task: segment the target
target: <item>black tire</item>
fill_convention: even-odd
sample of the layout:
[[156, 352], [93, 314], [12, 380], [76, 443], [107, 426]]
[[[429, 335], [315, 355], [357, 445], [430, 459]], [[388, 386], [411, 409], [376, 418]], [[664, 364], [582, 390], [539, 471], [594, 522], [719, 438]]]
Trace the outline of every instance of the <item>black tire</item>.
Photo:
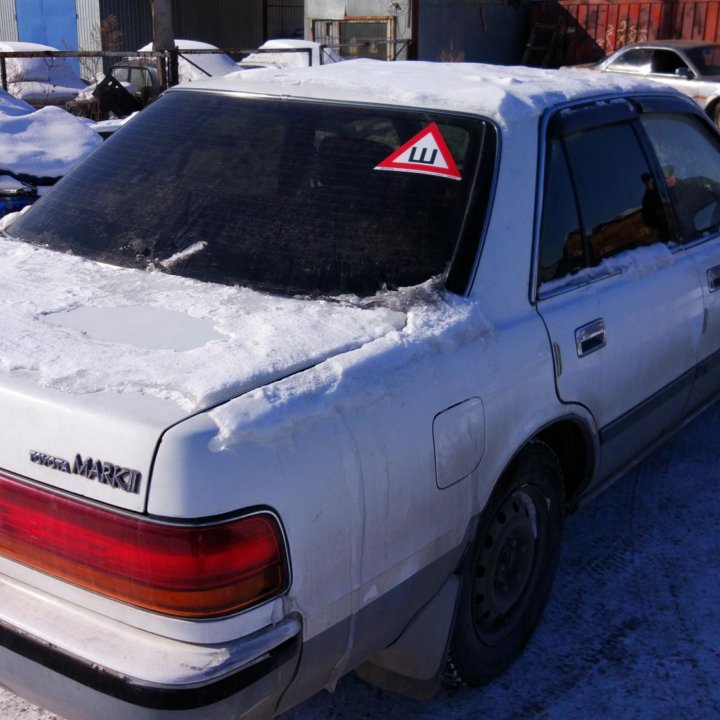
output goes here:
[[560, 554], [565, 511], [562, 471], [556, 456], [548, 446], [540, 442], [532, 442], [521, 451], [494, 491], [482, 516], [477, 537], [461, 572], [461, 586], [448, 659], [448, 680], [474, 686], [485, 684], [503, 672], [524, 649], [540, 619], [552, 586]]
[[720, 128], [720, 101], [716, 101], [712, 107], [710, 111], [709, 115], [716, 127]]

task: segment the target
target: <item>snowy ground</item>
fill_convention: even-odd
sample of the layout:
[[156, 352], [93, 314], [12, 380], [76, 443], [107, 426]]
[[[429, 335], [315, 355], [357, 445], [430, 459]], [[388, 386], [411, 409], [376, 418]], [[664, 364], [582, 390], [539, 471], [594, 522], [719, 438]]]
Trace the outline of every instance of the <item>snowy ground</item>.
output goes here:
[[[322, 693], [284, 716], [284, 720], [437, 720], [606, 720], [716, 720], [720, 715], [720, 504], [720, 410], [718, 406], [705, 414], [568, 521], [560, 573], [543, 622], [528, 650], [507, 674], [483, 690], [445, 690], [428, 703], [409, 700], [375, 690], [348, 676], [333, 695]], [[1, 720], [62, 720], [24, 703], [10, 693], [0, 693]]]

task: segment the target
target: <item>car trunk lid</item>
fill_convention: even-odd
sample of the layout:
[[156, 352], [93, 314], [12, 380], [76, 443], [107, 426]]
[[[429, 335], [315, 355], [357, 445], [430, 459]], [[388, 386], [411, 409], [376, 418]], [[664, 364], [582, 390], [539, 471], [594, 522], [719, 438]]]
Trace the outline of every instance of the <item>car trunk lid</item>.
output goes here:
[[0, 444], [0, 468], [82, 496], [133, 511], [144, 511], [154, 456], [163, 430], [190, 416], [404, 327], [405, 314], [382, 307], [360, 308], [346, 302], [284, 298], [235, 287], [222, 286], [156, 273], [118, 268], [9, 241], [0, 241], [0, 261], [4, 265], [0, 288], [0, 412], [5, 427]]

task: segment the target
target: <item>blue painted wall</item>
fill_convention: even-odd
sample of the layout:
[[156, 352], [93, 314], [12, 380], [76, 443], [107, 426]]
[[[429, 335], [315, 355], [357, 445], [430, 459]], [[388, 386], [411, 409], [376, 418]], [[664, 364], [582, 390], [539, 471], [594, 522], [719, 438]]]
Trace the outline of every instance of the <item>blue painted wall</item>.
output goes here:
[[78, 50], [78, 37], [75, 0], [16, 0], [16, 10], [19, 40], [27, 42], [34, 42], [49, 45], [61, 50]]

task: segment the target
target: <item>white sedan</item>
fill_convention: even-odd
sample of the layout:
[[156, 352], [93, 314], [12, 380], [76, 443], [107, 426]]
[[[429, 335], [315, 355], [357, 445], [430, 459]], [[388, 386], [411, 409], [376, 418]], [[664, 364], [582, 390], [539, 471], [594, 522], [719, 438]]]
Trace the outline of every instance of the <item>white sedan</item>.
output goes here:
[[72, 719], [270, 718], [355, 670], [370, 683], [419, 697], [430, 695], [445, 676], [477, 686], [498, 675], [522, 652], [541, 616], [557, 566], [565, 517], [717, 397], [720, 383], [720, 141], [707, 117], [687, 98], [631, 78], [460, 64], [356, 62], [249, 73], [175, 87], [119, 131], [30, 209], [5, 221], [0, 247], [0, 413], [0, 683]]

